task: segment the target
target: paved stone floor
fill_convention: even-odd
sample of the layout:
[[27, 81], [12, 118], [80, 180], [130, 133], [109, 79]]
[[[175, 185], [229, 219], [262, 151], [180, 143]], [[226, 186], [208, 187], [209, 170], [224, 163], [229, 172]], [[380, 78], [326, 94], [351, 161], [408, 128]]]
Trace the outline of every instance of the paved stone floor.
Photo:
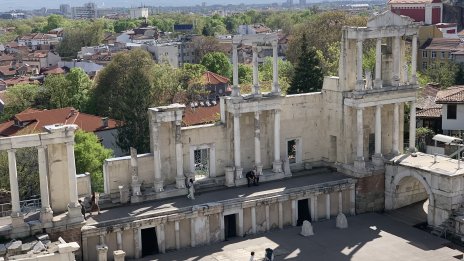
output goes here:
[[436, 261], [457, 260], [456, 257], [462, 257], [462, 252], [443, 246], [449, 242], [442, 239], [393, 219], [387, 215], [370, 213], [347, 218], [350, 226], [345, 231], [335, 228], [335, 220], [317, 222], [313, 224], [315, 235], [307, 238], [298, 235], [301, 227], [292, 227], [279, 231], [275, 231], [250, 237], [238, 238], [224, 242], [201, 247], [187, 249], [144, 258], [146, 260], [172, 261], [176, 260], [199, 261], [236, 261], [240, 260], [249, 261], [250, 251], [256, 251], [256, 260], [261, 260], [264, 255], [264, 249], [269, 247], [275, 249], [275, 260], [321, 260], [336, 261], [341, 260], [374, 261], [404, 261], [424, 260]]

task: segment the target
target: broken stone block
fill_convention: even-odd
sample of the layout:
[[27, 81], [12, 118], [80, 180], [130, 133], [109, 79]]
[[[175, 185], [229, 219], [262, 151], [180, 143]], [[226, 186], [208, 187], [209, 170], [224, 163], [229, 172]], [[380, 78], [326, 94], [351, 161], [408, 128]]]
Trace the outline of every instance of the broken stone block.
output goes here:
[[58, 252], [58, 245], [56, 243], [52, 242], [51, 242], [46, 245], [46, 246], [49, 253], [53, 253]]
[[22, 244], [21, 249], [22, 252], [26, 252], [30, 251], [35, 243], [36, 242], [32, 242], [30, 243], [26, 243]]
[[39, 253], [45, 250], [45, 245], [40, 241], [38, 241], [33, 247], [33, 253]]
[[12, 255], [16, 255], [21, 254], [22, 245], [22, 241], [18, 240], [13, 242], [7, 247], [7, 251], [10, 256]]
[[70, 253], [78, 250], [81, 247], [75, 242], [72, 242], [68, 243], [63, 243], [58, 245], [58, 249], [60, 254], [66, 253]]
[[36, 235], [36, 238], [41, 241], [49, 240], [49, 235], [47, 234], [38, 234], [40, 235]]
[[5, 255], [7, 251], [7, 248], [4, 244], [0, 244], [0, 255]]
[[310, 222], [306, 220], [303, 223], [301, 232], [300, 234], [305, 237], [314, 235], [313, 228]]
[[337, 215], [336, 222], [336, 227], [342, 229], [348, 228], [348, 224], [346, 216], [342, 213], [340, 213]]

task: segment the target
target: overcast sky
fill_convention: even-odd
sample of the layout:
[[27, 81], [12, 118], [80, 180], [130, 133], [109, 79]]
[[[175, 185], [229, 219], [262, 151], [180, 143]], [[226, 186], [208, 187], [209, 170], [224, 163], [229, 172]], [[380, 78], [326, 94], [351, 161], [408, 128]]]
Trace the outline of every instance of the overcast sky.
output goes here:
[[[245, 3], [249, 4], [254, 3], [258, 4], [263, 3], [284, 2], [284, 0], [142, 0], [94, 0], [92, 1], [86, 0], [14, 0], [0, 0], [0, 11], [6, 11], [14, 9], [37, 9], [44, 7], [58, 9], [60, 4], [69, 4], [72, 6], [79, 6], [88, 2], [94, 2], [100, 7], [134, 7], [142, 5], [140, 4], [154, 6], [190, 6], [200, 4], [205, 1], [207, 5], [218, 4], [236, 4]], [[293, 0], [296, 2], [299, 0]]]

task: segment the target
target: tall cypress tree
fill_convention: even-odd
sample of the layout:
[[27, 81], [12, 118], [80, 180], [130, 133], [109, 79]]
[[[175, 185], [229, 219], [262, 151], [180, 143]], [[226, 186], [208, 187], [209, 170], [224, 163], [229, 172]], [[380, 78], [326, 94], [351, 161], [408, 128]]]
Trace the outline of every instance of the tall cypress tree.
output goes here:
[[304, 33], [302, 37], [301, 45], [300, 50], [300, 55], [298, 58], [291, 84], [288, 90], [288, 94], [296, 94], [301, 93], [316, 92], [322, 90], [323, 80], [323, 74], [321, 64], [316, 54], [316, 50], [312, 47], [308, 47], [308, 43], [306, 34]]

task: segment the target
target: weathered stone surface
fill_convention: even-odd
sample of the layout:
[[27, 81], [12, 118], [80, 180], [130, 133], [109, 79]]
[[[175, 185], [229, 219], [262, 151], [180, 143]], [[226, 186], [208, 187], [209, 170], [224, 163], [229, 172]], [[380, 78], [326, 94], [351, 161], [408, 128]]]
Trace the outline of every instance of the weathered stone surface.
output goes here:
[[45, 250], [45, 248], [44, 244], [40, 241], [38, 241], [33, 247], [33, 253], [38, 253]]
[[19, 240], [11, 243], [7, 248], [8, 249], [7, 251], [9, 255], [16, 255], [21, 253], [22, 243], [23, 242]]
[[348, 224], [346, 216], [342, 213], [340, 213], [337, 215], [336, 222], [336, 227], [342, 229], [348, 228]]
[[25, 243], [21, 245], [21, 251], [23, 252], [27, 252], [31, 250], [36, 242], [33, 242], [29, 243]]
[[36, 238], [41, 241], [48, 240], [49, 240], [49, 235], [47, 234], [38, 234], [40, 235], [36, 235]]
[[312, 224], [308, 221], [306, 219], [303, 223], [301, 232], [300, 234], [305, 237], [314, 235]]
[[68, 243], [60, 244], [57, 246], [60, 254], [66, 253], [70, 253], [78, 250], [81, 247], [75, 242], [72, 242]]
[[5, 255], [7, 250], [6, 246], [4, 244], [0, 244], [0, 255]]

